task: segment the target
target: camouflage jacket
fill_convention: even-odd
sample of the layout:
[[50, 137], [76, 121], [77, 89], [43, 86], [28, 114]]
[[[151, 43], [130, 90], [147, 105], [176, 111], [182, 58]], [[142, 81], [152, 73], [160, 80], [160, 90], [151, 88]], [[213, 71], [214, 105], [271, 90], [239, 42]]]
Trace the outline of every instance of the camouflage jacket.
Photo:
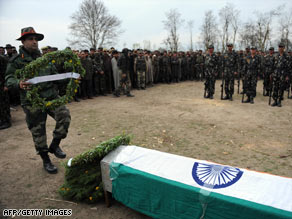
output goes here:
[[244, 66], [243, 73], [249, 75], [254, 75], [258, 76], [260, 74], [261, 66], [260, 58], [256, 55], [253, 57], [250, 55], [249, 55], [244, 58]]
[[[6, 82], [6, 86], [10, 89], [18, 89], [20, 90], [20, 95], [21, 105], [29, 105], [29, 103], [26, 97], [26, 91], [22, 89], [19, 89], [19, 85], [20, 80], [15, 76], [15, 72], [17, 69], [21, 69], [31, 62], [41, 56], [39, 55], [41, 54], [31, 54], [26, 50], [23, 47], [19, 50], [19, 54], [11, 59], [10, 60], [7, 67], [5, 77]], [[55, 99], [58, 95], [58, 91], [54, 83], [55, 82], [44, 82], [37, 85], [40, 87], [40, 92], [39, 94], [41, 98], [45, 98], [46, 100], [50, 100]], [[57, 72], [55, 67], [51, 62], [45, 69], [41, 69], [39, 73], [38, 71], [38, 76], [43, 76], [48, 75], [57, 74]]]
[[238, 72], [239, 67], [238, 56], [236, 52], [232, 51], [233, 52], [227, 52], [223, 55], [222, 60], [222, 68], [224, 71], [225, 72], [229, 71], [234, 72]]
[[272, 55], [269, 54], [265, 56], [264, 59], [264, 72], [267, 73], [273, 73], [275, 66], [274, 67], [275, 61], [275, 57], [276, 56]]
[[208, 54], [206, 54], [205, 59], [205, 64], [206, 74], [213, 72], [217, 72], [218, 68], [218, 57], [213, 53], [211, 56], [208, 52]]
[[290, 61], [288, 56], [285, 52], [282, 56], [279, 54], [278, 53], [275, 57], [274, 67], [275, 65], [275, 70], [273, 76], [280, 77], [285, 77], [290, 75], [290, 71], [291, 71], [289, 67]]

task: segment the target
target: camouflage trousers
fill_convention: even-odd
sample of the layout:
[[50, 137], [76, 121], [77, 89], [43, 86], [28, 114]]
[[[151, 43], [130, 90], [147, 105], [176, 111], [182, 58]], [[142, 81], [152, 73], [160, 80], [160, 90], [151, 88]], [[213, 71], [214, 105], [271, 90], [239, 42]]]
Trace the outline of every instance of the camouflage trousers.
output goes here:
[[9, 97], [8, 92], [3, 90], [3, 87], [0, 87], [1, 91], [0, 89], [0, 122], [6, 122], [10, 121], [11, 116], [10, 114], [10, 110]]
[[47, 152], [48, 150], [46, 130], [46, 125], [47, 115], [51, 116], [56, 122], [55, 128], [53, 132], [53, 137], [58, 139], [62, 139], [66, 138], [70, 124], [71, 118], [69, 110], [65, 106], [61, 106], [54, 110], [48, 110], [44, 112], [40, 110], [31, 109], [31, 106], [23, 106], [23, 109], [26, 115], [26, 121], [28, 128], [32, 134], [34, 145], [35, 143], [35, 148], [37, 152]]
[[205, 86], [206, 93], [211, 94], [209, 95], [214, 95], [215, 91], [215, 84], [216, 80], [215, 77], [215, 73], [211, 73], [213, 72], [207, 70], [206, 72], [206, 76], [204, 77], [206, 77]]
[[274, 101], [278, 101], [282, 100], [285, 88], [285, 84], [284, 79], [283, 79], [279, 77], [273, 77], [273, 88], [272, 93], [273, 91], [272, 96]]
[[[129, 71], [125, 72], [122, 72], [122, 70], [119, 70], [120, 78], [120, 82], [119, 91], [124, 93], [125, 94], [129, 94], [130, 92], [131, 87], [131, 83], [129, 77]], [[125, 74], [126, 74], [126, 77], [123, 78], [122, 75]]]
[[263, 81], [263, 85], [265, 89], [266, 92], [269, 92], [272, 86], [272, 82], [270, 78], [270, 77], [272, 73], [273, 72], [265, 72], [264, 74]]
[[224, 72], [224, 79], [225, 85], [224, 90], [225, 88], [225, 94], [228, 95], [233, 95], [234, 93], [234, 76], [232, 72]]
[[257, 77], [256, 73], [247, 73], [244, 77], [244, 83], [243, 87], [244, 91], [248, 97], [252, 97], [252, 98], [256, 97], [256, 91], [257, 81]]
[[144, 88], [146, 87], [145, 84], [146, 75], [145, 77], [145, 71], [137, 71], [137, 88]]

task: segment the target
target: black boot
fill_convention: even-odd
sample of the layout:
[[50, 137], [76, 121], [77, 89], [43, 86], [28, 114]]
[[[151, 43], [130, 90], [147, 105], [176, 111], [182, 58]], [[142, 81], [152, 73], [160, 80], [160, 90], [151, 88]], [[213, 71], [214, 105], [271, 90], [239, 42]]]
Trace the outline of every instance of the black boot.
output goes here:
[[223, 100], [225, 100], [229, 99], [229, 95], [225, 95], [227, 96], [223, 97]]
[[275, 100], [273, 104], [271, 106], [273, 107], [278, 105], [278, 102]]
[[52, 164], [48, 154], [48, 152], [41, 152], [39, 153], [43, 161], [43, 165], [45, 170], [49, 173], [52, 174], [56, 174], [57, 172], [57, 167]]
[[6, 129], [10, 127], [11, 127], [11, 123], [10, 120], [5, 120], [7, 121], [1, 121], [0, 124], [0, 131], [2, 129]]
[[250, 97], [248, 95], [248, 98], [244, 101], [242, 102], [245, 103], [249, 103], [250, 101]]
[[254, 104], [254, 98], [252, 96], [250, 99], [250, 104]]
[[278, 105], [276, 106], [281, 107], [282, 107], [281, 103], [281, 99], [279, 102], [278, 100]]
[[214, 99], [213, 94], [210, 94], [209, 98], [212, 99]]
[[230, 95], [229, 100], [232, 101], [233, 101], [232, 95]]
[[49, 152], [52, 153], [58, 158], [62, 159], [66, 157], [66, 154], [63, 152], [59, 146], [61, 139], [54, 138], [52, 141], [52, 142], [49, 148]]

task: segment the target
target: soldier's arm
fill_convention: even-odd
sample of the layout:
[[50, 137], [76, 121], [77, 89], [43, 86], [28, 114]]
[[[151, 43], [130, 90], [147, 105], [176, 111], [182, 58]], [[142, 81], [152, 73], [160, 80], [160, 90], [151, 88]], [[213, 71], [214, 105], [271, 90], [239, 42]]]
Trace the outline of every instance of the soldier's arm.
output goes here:
[[6, 87], [8, 87], [10, 89], [18, 89], [20, 85], [20, 80], [16, 78], [15, 74], [16, 68], [15, 63], [11, 62], [9, 62], [7, 66], [6, 72], [5, 75], [5, 83]]

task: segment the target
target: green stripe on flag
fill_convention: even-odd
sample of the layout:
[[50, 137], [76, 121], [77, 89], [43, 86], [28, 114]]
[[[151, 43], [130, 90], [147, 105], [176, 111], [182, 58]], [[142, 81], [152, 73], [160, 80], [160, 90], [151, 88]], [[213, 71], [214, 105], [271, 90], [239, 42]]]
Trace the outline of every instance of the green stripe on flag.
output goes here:
[[209, 219], [257, 219], [292, 218], [292, 212], [282, 210], [252, 202], [212, 192], [167, 179], [144, 172], [132, 168], [118, 163], [112, 163], [110, 166], [110, 175], [112, 179], [112, 193], [114, 198], [131, 208], [154, 218], [164, 219], [176, 219], [180, 218], [185, 219], [191, 219], [200, 218]]

